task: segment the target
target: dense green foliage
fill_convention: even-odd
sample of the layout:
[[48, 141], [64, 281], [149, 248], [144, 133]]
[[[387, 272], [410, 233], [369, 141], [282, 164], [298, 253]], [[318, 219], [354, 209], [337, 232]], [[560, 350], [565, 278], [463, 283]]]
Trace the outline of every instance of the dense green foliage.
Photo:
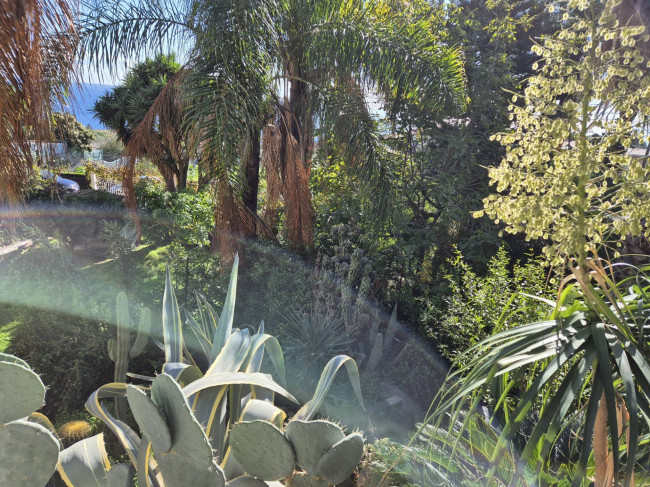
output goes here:
[[129, 141], [134, 131], [168, 80], [177, 73], [180, 67], [173, 56], [160, 55], [157, 58], [140, 63], [129, 71], [122, 84], [117, 86], [105, 94], [99, 97], [94, 106], [93, 110], [96, 117], [103, 125], [115, 131], [120, 141], [125, 144]]
[[506, 252], [502, 247], [489, 262], [484, 276], [478, 276], [459, 252], [451, 264], [450, 273], [446, 277], [449, 288], [441, 303], [433, 300], [425, 300], [423, 316], [424, 323], [442, 355], [452, 362], [468, 348], [499, 330], [536, 321], [545, 317], [548, 313], [548, 306], [534, 297], [552, 298], [553, 283], [547, 283], [545, 273], [538, 260], [534, 260], [524, 265], [517, 263], [512, 265]]
[[[369, 447], [358, 482], [374, 487], [385, 474], [391, 485], [523, 485], [527, 486], [644, 485], [650, 432], [650, 360], [647, 256], [648, 179], [649, 13], [640, 0], [262, 1], [99, 1], [88, 4], [78, 20], [81, 59], [114, 70], [122, 59], [147, 59], [129, 66], [123, 83], [97, 101], [95, 112], [125, 146], [124, 199], [96, 192], [57, 196], [36, 176], [27, 191], [29, 226], [0, 222], [2, 245], [31, 238], [32, 246], [0, 253], [0, 345], [31, 361], [52, 388], [44, 406], [58, 423], [79, 416], [80, 401], [95, 389], [86, 406], [116, 437], [109, 456], [120, 464], [108, 470], [101, 435], [83, 439], [60, 453], [60, 472], [76, 476], [75, 485], [97, 475], [111, 484], [129, 485], [134, 468], [141, 484], [246, 485], [281, 479], [294, 486], [347, 482], [361, 455], [362, 437], [313, 418], [318, 414], [364, 429], [367, 440], [390, 435]], [[433, 402], [429, 416], [408, 444], [400, 444]], [[183, 46], [184, 67], [167, 51]], [[143, 316], [140, 338], [130, 317]], [[75, 458], [84, 458], [89, 468], [75, 471]], [[345, 366], [352, 381], [334, 375]], [[0, 367], [9, 367], [14, 359], [0, 356]], [[358, 407], [361, 392], [369, 409]]]
[[91, 130], [83, 126], [72, 114], [66, 113], [53, 113], [54, 123], [54, 136], [57, 141], [66, 142], [68, 150], [72, 150], [83, 154], [84, 151], [90, 151], [92, 148], [91, 144], [96, 137]]
[[50, 387], [43, 411], [54, 418], [80, 409], [88, 397], [97, 387], [112, 380], [112, 365], [107, 359], [106, 343], [112, 332], [109, 326], [100, 322], [66, 314], [32, 308], [22, 308], [18, 315], [18, 322], [12, 334], [11, 343], [6, 351], [25, 359]]

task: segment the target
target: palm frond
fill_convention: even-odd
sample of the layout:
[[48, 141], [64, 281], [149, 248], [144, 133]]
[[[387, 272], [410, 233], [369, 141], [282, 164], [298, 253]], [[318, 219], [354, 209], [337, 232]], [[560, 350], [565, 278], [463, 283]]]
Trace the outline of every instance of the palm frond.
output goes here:
[[105, 67], [111, 72], [115, 72], [119, 62], [123, 61], [125, 68], [129, 61], [145, 56], [173, 51], [193, 37], [193, 27], [189, 21], [189, 15], [192, 1], [188, 0], [138, 0], [122, 1], [100, 0], [83, 0], [82, 11], [78, 22], [79, 40], [79, 57], [82, 63], [87, 61], [96, 68], [99, 73]]
[[175, 175], [179, 176], [181, 168], [189, 164], [189, 155], [188, 151], [190, 144], [186, 144], [189, 135], [184, 129], [183, 120], [185, 111], [180, 90], [180, 85], [185, 72], [181, 70], [170, 79], [160, 92], [142, 120], [135, 129], [125, 149], [125, 155], [129, 157], [148, 157], [165, 177]]
[[[581, 445], [573, 485], [579, 486], [586, 472], [592, 446], [607, 459], [607, 436], [612, 445], [609, 457], [614, 478], [622, 471], [623, 458], [627, 459], [624, 483], [632, 486], [634, 466], [638, 458], [640, 432], [642, 427], [650, 428], [650, 418], [647, 409], [650, 402], [650, 365], [638, 349], [635, 337], [639, 336], [635, 329], [642, 322], [638, 317], [648, 315], [650, 307], [642, 297], [649, 289], [646, 283], [641, 287], [627, 289], [629, 278], [623, 288], [596, 291], [586, 279], [565, 289], [552, 320], [513, 328], [491, 336], [470, 350], [471, 360], [450, 377], [447, 390], [431, 420], [438, 427], [447, 422], [453, 426], [458, 418], [472, 417], [482, 398], [491, 397], [493, 414], [503, 422], [503, 427], [490, 459], [488, 478], [493, 478], [507, 448], [521, 438], [523, 426], [535, 409], [539, 413], [532, 431], [527, 434], [512, 484], [516, 485], [526, 469], [539, 474], [548, 468], [550, 455], [560, 436], [571, 428]], [[463, 421], [464, 427], [453, 435], [457, 445], [469, 423]], [[604, 271], [596, 281], [609, 285]], [[592, 294], [589, 299], [578, 292], [579, 288]], [[622, 420], [625, 416], [627, 427], [623, 428]], [[605, 312], [604, 307], [612, 308], [610, 313]]]
[[306, 52], [305, 57], [312, 70], [326, 76], [334, 75], [344, 80], [353, 73], [365, 88], [388, 96], [394, 101], [389, 113], [395, 114], [404, 103], [415, 101], [433, 112], [462, 110], [466, 103], [462, 52], [457, 48], [440, 44], [433, 34], [431, 24], [425, 20], [408, 23], [398, 16], [383, 11], [373, 2], [322, 2], [322, 8], [326, 11], [317, 13], [320, 22], [312, 26], [313, 32], [305, 46]]
[[16, 205], [22, 201], [22, 192], [34, 161], [34, 156], [48, 158], [48, 151], [41, 143], [51, 141], [52, 108], [54, 104], [64, 105], [71, 85], [75, 82], [73, 55], [77, 39], [72, 21], [76, 5], [65, 0], [27, 0], [19, 2], [3, 2], [0, 6], [0, 71], [3, 80], [0, 86], [0, 144], [3, 149], [0, 155], [0, 204]]

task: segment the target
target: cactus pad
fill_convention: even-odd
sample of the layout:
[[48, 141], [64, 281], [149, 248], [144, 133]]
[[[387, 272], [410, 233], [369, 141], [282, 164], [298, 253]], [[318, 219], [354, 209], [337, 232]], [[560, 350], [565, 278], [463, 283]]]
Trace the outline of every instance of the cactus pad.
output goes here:
[[323, 479], [314, 477], [304, 472], [296, 473], [296, 474], [286, 482], [285, 487], [330, 487], [327, 481]]
[[274, 481], [289, 477], [293, 473], [296, 462], [296, 456], [290, 443], [276, 426], [266, 421], [258, 420], [254, 421], [238, 423], [233, 426], [229, 439], [232, 450], [235, 457], [247, 473], [262, 480]]
[[328, 450], [318, 463], [316, 472], [319, 477], [323, 477], [332, 484], [338, 484], [347, 479], [357, 466], [361, 460], [364, 445], [363, 438], [359, 433], [355, 433], [345, 438]]
[[30, 369], [32, 368], [23, 360], [15, 356], [3, 353], [0, 353], [0, 362], [5, 362], [18, 364]]
[[0, 423], [6, 423], [26, 417], [42, 406], [44, 401], [45, 393], [45, 388], [39, 376], [29, 368], [20, 364], [1, 360], [0, 365], [0, 399]]
[[[169, 452], [169, 455], [185, 458], [188, 463], [195, 465], [199, 469], [213, 465], [212, 448], [202, 428], [191, 412], [184, 395], [178, 383], [167, 374], [160, 374], [154, 379], [151, 389], [151, 399], [166, 419], [172, 439], [172, 448]], [[157, 451], [154, 443], [154, 449], [157, 461], [168, 453]]]
[[222, 470], [213, 461], [210, 465], [199, 467], [195, 464], [187, 461], [186, 459], [176, 455], [170, 454], [165, 454], [162, 458], [156, 457], [164, 482], [165, 487], [201, 487], [205, 486], [216, 487], [225, 487], [225, 476]]
[[318, 463], [328, 450], [345, 438], [345, 435], [340, 427], [335, 424], [328, 421], [320, 420], [311, 421], [293, 420], [288, 423], [286, 430], [286, 435], [293, 446], [296, 453], [297, 463], [301, 468], [311, 474], [316, 474]]
[[275, 481], [269, 482], [265, 482], [250, 476], [240, 476], [226, 483], [226, 487], [285, 487], [282, 483]]
[[59, 453], [59, 443], [51, 433], [41, 425], [24, 421], [15, 421], [0, 427], [0, 485], [10, 487], [43, 487], [55, 472]]
[[127, 385], [127, 397], [130, 408], [139, 426], [155, 447], [156, 451], [164, 453], [170, 450], [172, 446], [172, 438], [166, 421], [159, 409], [145, 393], [140, 389], [131, 385]]

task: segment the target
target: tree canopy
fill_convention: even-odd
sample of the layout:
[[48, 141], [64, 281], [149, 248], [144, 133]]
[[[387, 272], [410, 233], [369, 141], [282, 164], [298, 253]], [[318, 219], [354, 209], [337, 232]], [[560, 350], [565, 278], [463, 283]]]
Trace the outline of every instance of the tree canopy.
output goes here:
[[93, 148], [91, 144], [95, 137], [92, 131], [79, 122], [74, 115], [67, 113], [57, 113], [53, 113], [54, 123], [54, 135], [56, 140], [67, 142], [68, 148], [80, 152], [89, 151]]

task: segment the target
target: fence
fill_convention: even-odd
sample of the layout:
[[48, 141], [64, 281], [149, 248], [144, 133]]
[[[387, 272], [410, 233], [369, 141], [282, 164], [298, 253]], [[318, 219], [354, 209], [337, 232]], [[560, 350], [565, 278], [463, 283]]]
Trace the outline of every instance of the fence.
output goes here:
[[90, 173], [90, 185], [92, 189], [97, 190], [104, 191], [115, 195], [124, 196], [124, 191], [121, 182], [113, 180], [103, 178], [99, 177], [94, 173]]

